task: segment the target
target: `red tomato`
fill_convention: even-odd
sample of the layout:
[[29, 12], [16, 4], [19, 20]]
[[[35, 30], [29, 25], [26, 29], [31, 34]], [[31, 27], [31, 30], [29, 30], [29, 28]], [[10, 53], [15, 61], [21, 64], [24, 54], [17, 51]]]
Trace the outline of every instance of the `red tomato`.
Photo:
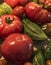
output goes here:
[[34, 65], [30, 62], [26, 62], [22, 65]]
[[46, 65], [51, 65], [51, 60], [47, 60], [46, 63]]
[[16, 7], [12, 10], [11, 14], [15, 15], [21, 18], [23, 15], [24, 11], [24, 7], [22, 6], [18, 6]]
[[27, 3], [33, 1], [31, 0], [18, 0], [18, 5], [22, 5], [23, 6], [27, 4]]
[[40, 5], [41, 4], [45, 3], [46, 0], [39, 0]]
[[43, 24], [47, 23], [51, 21], [51, 13], [44, 9], [42, 9], [42, 7], [36, 3], [35, 2], [31, 2], [27, 4], [26, 3], [25, 10], [24, 8], [26, 16], [34, 22], [38, 24]]
[[39, 0], [40, 5], [41, 4], [45, 4], [42, 6], [47, 9], [47, 10], [51, 12], [51, 0]]
[[47, 10], [51, 12], [51, 0], [46, 0], [45, 3], [46, 8], [47, 6]]
[[12, 7], [14, 7], [18, 4], [18, 0], [4, 0], [4, 2], [5, 2]]
[[7, 36], [12, 33], [21, 33], [22, 31], [22, 24], [19, 18], [13, 15], [4, 15], [0, 17], [0, 24], [1, 22], [0, 27], [0, 31], [1, 29], [0, 33], [0, 37], [3, 38]]
[[32, 55], [33, 47], [33, 43], [30, 37], [24, 34], [18, 34], [14, 33], [16, 34], [12, 34], [7, 37], [3, 43], [1, 47], [1, 51], [3, 56], [4, 56], [4, 58], [11, 62], [15, 62], [22, 63], [30, 59], [31, 55]]
[[46, 0], [45, 3], [46, 6], [50, 6], [51, 8], [51, 0]]
[[44, 6], [50, 6], [51, 8], [51, 0], [39, 0], [39, 3], [44, 4]]

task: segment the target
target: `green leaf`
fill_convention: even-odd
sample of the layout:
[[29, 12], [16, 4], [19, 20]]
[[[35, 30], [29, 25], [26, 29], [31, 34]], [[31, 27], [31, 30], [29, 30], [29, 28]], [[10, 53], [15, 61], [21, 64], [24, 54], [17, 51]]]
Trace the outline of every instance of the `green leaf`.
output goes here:
[[33, 39], [31, 40], [43, 41], [48, 39], [48, 38], [41, 28], [36, 24], [27, 19], [23, 19], [24, 32], [24, 33], [28, 35]]
[[33, 61], [33, 65], [45, 65], [45, 60], [41, 49], [39, 49], [35, 55]]
[[45, 51], [45, 56], [46, 60], [51, 60], [51, 39], [50, 41], [47, 45], [47, 47]]

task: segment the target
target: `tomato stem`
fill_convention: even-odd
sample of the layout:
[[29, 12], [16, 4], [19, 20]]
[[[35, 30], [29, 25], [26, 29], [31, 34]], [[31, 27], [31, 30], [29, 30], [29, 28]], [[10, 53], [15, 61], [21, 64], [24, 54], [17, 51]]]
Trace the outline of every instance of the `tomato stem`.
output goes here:
[[7, 18], [5, 18], [5, 20], [7, 24], [11, 24], [14, 19], [12, 19], [9, 17]]
[[31, 0], [34, 2], [39, 3], [39, 0]]

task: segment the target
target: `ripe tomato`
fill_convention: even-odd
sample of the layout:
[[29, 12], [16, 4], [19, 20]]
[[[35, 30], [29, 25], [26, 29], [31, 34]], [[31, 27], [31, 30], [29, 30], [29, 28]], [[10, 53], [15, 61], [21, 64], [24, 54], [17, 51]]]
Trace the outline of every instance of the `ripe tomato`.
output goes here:
[[45, 3], [46, 0], [39, 0], [40, 5], [41, 4]]
[[18, 6], [16, 7], [12, 10], [11, 14], [15, 15], [21, 18], [23, 15], [24, 11], [24, 7], [22, 6]]
[[51, 60], [47, 60], [46, 65], [51, 65]]
[[34, 65], [30, 62], [26, 62], [22, 65]]
[[22, 5], [23, 6], [27, 4], [27, 3], [33, 1], [31, 0], [18, 0], [18, 5]]
[[3, 56], [4, 56], [4, 58], [11, 62], [15, 62], [22, 63], [30, 59], [30, 58], [32, 54], [33, 47], [33, 43], [30, 37], [24, 34], [18, 34], [14, 33], [16, 34], [12, 34], [7, 37], [3, 43], [1, 47], [1, 51]]
[[36, 23], [41, 25], [42, 24], [49, 23], [51, 20], [51, 13], [41, 7], [41, 6], [34, 2], [29, 2], [31, 3], [26, 4], [25, 8], [24, 8], [26, 16], [31, 20]]
[[18, 4], [18, 0], [4, 0], [4, 2], [5, 2], [12, 7], [14, 7]]
[[0, 17], [0, 24], [1, 22], [0, 27], [0, 38], [3, 38], [7, 36], [12, 33], [21, 33], [22, 31], [22, 24], [19, 18], [13, 15], [4, 15]]
[[39, 3], [43, 5], [44, 8], [51, 12], [51, 0], [39, 0]]

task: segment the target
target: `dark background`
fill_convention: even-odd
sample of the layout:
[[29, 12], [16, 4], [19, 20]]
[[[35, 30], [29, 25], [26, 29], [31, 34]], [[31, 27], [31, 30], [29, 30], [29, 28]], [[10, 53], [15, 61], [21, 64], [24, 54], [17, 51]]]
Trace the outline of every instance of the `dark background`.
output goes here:
[[2, 1], [4, 0], [0, 0], [0, 3], [4, 2]]

